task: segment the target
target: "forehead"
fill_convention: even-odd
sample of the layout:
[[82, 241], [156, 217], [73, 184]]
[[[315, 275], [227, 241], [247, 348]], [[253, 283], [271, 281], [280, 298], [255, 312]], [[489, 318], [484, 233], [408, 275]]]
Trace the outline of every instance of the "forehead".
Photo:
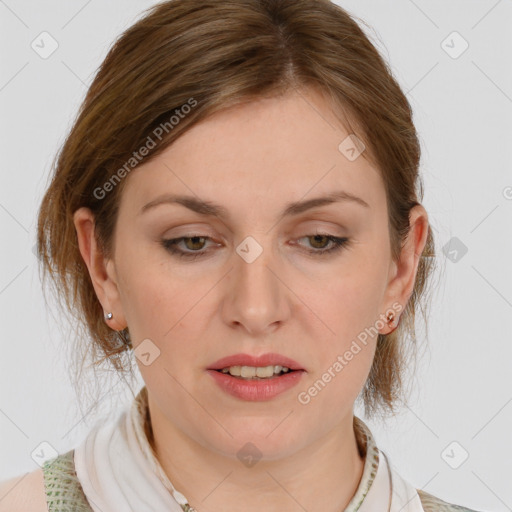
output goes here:
[[262, 212], [281, 209], [282, 204], [326, 194], [334, 190], [342, 190], [361, 197], [374, 208], [384, 200], [384, 189], [380, 174], [362, 155], [351, 162], [340, 149], [340, 145], [350, 134], [334, 114], [322, 96], [312, 91], [299, 93], [294, 91], [280, 97], [259, 99], [218, 112], [194, 126], [161, 153], [147, 163], [142, 162], [128, 177], [123, 195], [128, 197], [127, 204], [139, 209], [163, 193], [192, 195], [244, 211], [250, 208], [260, 208]]

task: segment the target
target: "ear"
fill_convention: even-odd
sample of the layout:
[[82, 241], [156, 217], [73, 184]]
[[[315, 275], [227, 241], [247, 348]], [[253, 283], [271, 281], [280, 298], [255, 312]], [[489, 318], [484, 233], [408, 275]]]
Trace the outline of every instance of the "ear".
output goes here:
[[111, 329], [118, 331], [127, 327], [120, 299], [114, 261], [106, 259], [96, 244], [94, 217], [89, 208], [82, 207], [75, 211], [73, 219], [77, 235], [80, 252], [84, 261], [87, 266], [95, 292], [103, 308], [105, 314], [111, 312], [114, 317], [105, 320]]
[[[405, 308], [408, 301], [413, 292], [419, 261], [427, 240], [429, 226], [428, 219], [428, 215], [425, 209], [422, 205], [416, 205], [411, 210], [409, 216], [409, 232], [401, 251], [399, 260], [398, 262], [392, 261], [390, 265], [390, 269], [389, 273], [390, 277], [384, 296], [384, 309], [389, 309], [390, 304], [399, 303], [402, 307], [401, 312]], [[396, 312], [396, 316], [391, 326], [386, 325], [382, 334], [386, 334], [392, 331], [397, 326], [400, 313]]]

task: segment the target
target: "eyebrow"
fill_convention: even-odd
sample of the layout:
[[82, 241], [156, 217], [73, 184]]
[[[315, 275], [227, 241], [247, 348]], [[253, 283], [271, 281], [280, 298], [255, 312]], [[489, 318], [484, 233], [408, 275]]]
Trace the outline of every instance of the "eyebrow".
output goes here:
[[[216, 216], [220, 218], [229, 218], [229, 213], [226, 208], [211, 201], [203, 200], [193, 196], [166, 194], [156, 198], [143, 206], [140, 210], [139, 215], [161, 204], [179, 204], [201, 215], [208, 216]], [[326, 195], [306, 200], [289, 203], [285, 208], [280, 215], [280, 219], [290, 216], [294, 216], [316, 207], [319, 207], [341, 202], [350, 202], [366, 208], [370, 208], [369, 204], [361, 198], [345, 191], [336, 191]]]

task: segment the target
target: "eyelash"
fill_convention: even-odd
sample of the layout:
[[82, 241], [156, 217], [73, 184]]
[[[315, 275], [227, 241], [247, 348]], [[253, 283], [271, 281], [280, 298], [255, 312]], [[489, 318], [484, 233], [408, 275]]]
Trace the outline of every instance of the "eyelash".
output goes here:
[[[209, 251], [194, 251], [188, 252], [176, 248], [177, 244], [183, 240], [195, 238], [202, 238], [206, 240], [210, 240], [210, 237], [204, 237], [200, 235], [191, 235], [193, 236], [188, 236], [171, 239], [162, 239], [161, 244], [162, 242], [163, 247], [171, 253], [181, 258], [195, 259], [206, 255]], [[324, 233], [314, 233], [316, 234], [307, 235], [301, 238], [309, 238], [317, 236], [322, 236], [327, 238], [333, 245], [331, 248], [318, 250], [306, 249], [306, 252], [314, 256], [325, 256], [333, 254], [339, 251], [348, 245], [349, 241], [348, 237], [338, 237]]]

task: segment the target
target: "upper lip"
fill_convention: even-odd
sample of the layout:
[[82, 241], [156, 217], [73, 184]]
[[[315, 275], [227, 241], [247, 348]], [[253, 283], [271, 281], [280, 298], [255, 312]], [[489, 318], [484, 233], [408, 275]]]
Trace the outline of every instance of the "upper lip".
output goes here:
[[292, 370], [304, 370], [300, 364], [288, 357], [275, 353], [268, 353], [257, 356], [249, 355], [251, 354], [238, 353], [220, 359], [210, 365], [207, 369], [218, 370], [232, 366], [243, 366], [260, 367], [280, 365], [288, 368]]

